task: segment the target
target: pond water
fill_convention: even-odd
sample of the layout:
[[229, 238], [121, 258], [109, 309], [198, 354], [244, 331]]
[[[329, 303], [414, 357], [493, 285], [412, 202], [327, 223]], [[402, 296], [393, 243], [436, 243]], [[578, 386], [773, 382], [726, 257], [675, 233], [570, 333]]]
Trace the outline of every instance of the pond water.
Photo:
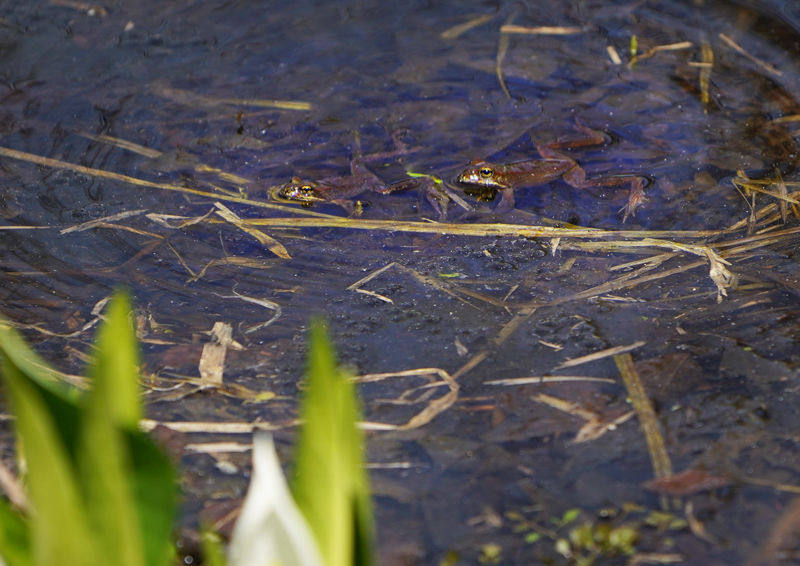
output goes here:
[[[305, 330], [312, 316], [326, 317], [341, 360], [359, 375], [437, 367], [445, 373], [390, 378], [361, 385], [366, 421], [399, 427], [367, 433], [382, 564], [569, 564], [553, 543], [577, 525], [635, 525], [639, 560], [680, 558], [684, 564], [763, 564], [794, 556], [792, 501], [800, 483], [800, 341], [796, 217], [780, 218], [780, 190], [792, 195], [797, 178], [800, 81], [800, 10], [796, 3], [703, 1], [377, 2], [158, 1], [85, 3], [0, 0], [0, 147], [0, 167], [1, 309], [60, 371], [78, 375], [90, 350], [94, 306], [120, 284], [129, 287], [137, 305], [150, 419], [173, 423], [270, 423], [288, 461], [305, 358]], [[506, 165], [541, 158], [537, 150], [556, 140], [586, 138], [579, 125], [607, 134], [606, 144], [561, 149], [594, 179], [645, 178], [645, 202], [623, 223], [627, 185], [576, 188], [563, 179], [519, 184], [511, 211], [466, 193], [454, 179], [474, 158]], [[199, 427], [174, 440], [184, 451], [183, 552], [190, 556], [199, 514], [229, 529], [225, 518], [248, 486], [249, 452], [193, 453], [209, 442], [249, 443], [247, 436]], [[728, 485], [667, 498], [642, 487], [655, 473], [648, 445], [613, 356], [562, 368], [564, 361], [626, 345], [653, 406], [673, 472], [698, 469]], [[358, 177], [337, 195], [359, 205], [324, 202], [307, 207], [271, 199], [270, 193], [296, 175], [309, 182], [348, 174], [354, 157], [379, 178], [381, 187], [416, 174], [435, 175], [452, 197], [442, 218], [420, 190], [357, 193]], [[215, 322], [229, 323], [242, 350], [228, 350], [222, 388], [196, 388], [201, 352]], [[263, 242], [215, 213], [217, 201], [281, 244]], [[486, 382], [534, 376], [577, 376], [602, 379], [504, 385]], [[745, 194], [732, 183], [738, 178], [771, 179], [767, 194]], [[626, 563], [604, 547], [594, 563]], [[615, 233], [571, 235], [564, 227], [596, 228]], [[570, 508], [581, 512], [568, 526], [557, 523]], [[585, 440], [587, 421], [603, 430]], [[765, 213], [748, 226], [752, 206]], [[12, 445], [6, 440], [2, 457], [12, 461]], [[83, 231], [60, 232], [93, 220]]]

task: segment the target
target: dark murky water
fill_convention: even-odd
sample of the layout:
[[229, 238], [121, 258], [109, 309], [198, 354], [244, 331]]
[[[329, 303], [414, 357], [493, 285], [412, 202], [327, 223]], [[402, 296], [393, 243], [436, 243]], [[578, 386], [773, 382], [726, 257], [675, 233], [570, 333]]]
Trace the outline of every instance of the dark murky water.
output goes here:
[[[491, 562], [483, 545], [500, 544], [502, 563], [563, 562], [550, 541], [526, 542], [513, 513], [551, 528], [551, 519], [579, 506], [584, 522], [629, 503], [658, 510], [659, 498], [641, 487], [654, 476], [643, 436], [634, 418], [590, 443], [571, 444], [584, 421], [530, 399], [542, 393], [575, 403], [608, 421], [631, 409], [612, 358], [557, 371], [563, 360], [642, 340], [647, 343], [631, 353], [659, 416], [675, 472], [696, 468], [735, 480], [731, 487], [687, 497], [710, 536], [705, 540], [687, 528], [664, 533], [642, 526], [639, 552], [679, 553], [687, 564], [746, 564], [759, 550], [793, 495], [743, 481], [752, 478], [787, 484], [799, 483], [798, 395], [800, 380], [797, 239], [791, 234], [728, 258], [741, 286], [719, 304], [706, 262], [682, 272], [699, 257], [679, 251], [651, 270], [642, 263], [617, 271], [613, 267], [665, 252], [652, 246], [635, 252], [583, 247], [565, 239], [554, 254], [549, 240], [329, 228], [263, 229], [284, 244], [292, 259], [280, 259], [232, 224], [200, 223], [176, 231], [140, 214], [82, 232], [59, 235], [60, 229], [131, 210], [196, 217], [213, 210], [213, 198], [169, 192], [3, 157], [0, 162], [3, 225], [45, 227], [3, 231], [0, 311], [14, 321], [63, 335], [79, 331], [95, 305], [120, 283], [130, 286], [139, 309], [146, 370], [163, 378], [150, 393], [149, 415], [163, 421], [287, 421], [293, 418], [304, 356], [304, 329], [311, 315], [327, 316], [342, 359], [363, 374], [434, 366], [454, 374], [476, 354], [487, 350], [487, 359], [459, 377], [460, 399], [429, 424], [410, 431], [371, 434], [370, 461], [411, 466], [373, 472], [383, 563], [437, 563], [457, 552], [462, 563]], [[792, 3], [669, 2], [405, 3], [295, 2], [288, 6], [248, 1], [103, 3], [106, 14], [51, 2], [0, 2], [0, 146], [154, 182], [213, 192], [212, 184], [266, 202], [268, 189], [298, 175], [311, 180], [347, 174], [351, 157], [359, 154], [384, 183], [402, 180], [410, 170], [451, 180], [474, 157], [505, 163], [533, 159], [538, 145], [575, 134], [575, 118], [614, 137], [611, 145], [570, 151], [592, 177], [624, 173], [648, 176], [647, 203], [625, 225], [620, 220], [625, 190], [602, 188], [583, 191], [560, 181], [516, 191], [516, 210], [502, 216], [468, 195], [469, 211], [451, 202], [447, 219], [453, 223], [573, 224], [619, 230], [720, 230], [748, 217], [750, 208], [730, 182], [740, 168], [755, 179], [780, 173], [788, 182], [797, 179], [797, 123], [789, 118], [800, 113], [800, 10]], [[208, 332], [216, 321], [229, 322], [245, 351], [229, 353], [225, 380], [278, 397], [258, 404], [210, 392], [186, 396], [166, 390], [179, 375], [197, 376], [197, 362]], [[200, 508], [241, 497], [247, 485], [248, 454], [218, 455], [240, 470], [224, 475], [210, 455], [186, 454], [186, 526], [194, 525]], [[362, 386], [368, 420], [401, 424], [425, 406], [386, 403], [423, 380], [405, 378]], [[364, 219], [415, 221], [438, 219], [421, 193], [409, 191], [390, 195], [364, 194]], [[30, 328], [25, 332], [61, 370], [78, 374], [92, 332], [58, 338]], [[567, 26], [585, 30], [575, 35], [510, 35], [501, 70], [511, 98], [503, 92], [496, 73], [501, 24]], [[616, 383], [585, 382], [501, 387], [485, 380], [552, 374], [612, 378]], [[642, 276], [676, 272], [581, 299], [576, 294], [630, 273]], [[658, 52], [628, 68], [630, 36], [637, 35], [640, 55], [655, 46], [691, 42], [685, 49]], [[267, 328], [245, 333], [276, 312], [232, 297], [235, 293], [279, 304], [282, 316]], [[292, 213], [227, 202], [243, 218], [288, 217]], [[384, 298], [346, 288], [391, 261], [399, 264], [362, 287]], [[161, 152], [146, 156], [92, 137], [102, 134]], [[534, 302], [538, 308], [502, 342], [497, 333]], [[311, 111], [258, 106], [260, 100], [309, 101]], [[706, 103], [701, 82], [704, 41], [713, 54]], [[247, 441], [243, 435], [192, 434], [186, 442]], [[441, 34], [482, 14], [491, 18], [455, 37]], [[707, 239], [723, 252], [745, 232]], [[343, 208], [324, 203], [308, 211], [343, 216]], [[757, 61], [738, 53], [719, 34], [726, 34]], [[277, 435], [289, 455], [291, 431]], [[243, 177], [231, 183], [209, 169]], [[623, 64], [612, 63], [607, 47], [618, 51]], [[758, 208], [774, 202], [760, 195]]]

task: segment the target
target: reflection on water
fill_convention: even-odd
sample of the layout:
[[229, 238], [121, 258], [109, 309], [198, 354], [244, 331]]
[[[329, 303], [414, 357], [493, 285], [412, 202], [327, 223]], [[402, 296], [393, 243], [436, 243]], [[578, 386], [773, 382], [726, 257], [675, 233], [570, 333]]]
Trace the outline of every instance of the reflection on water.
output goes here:
[[[641, 552], [681, 552], [688, 564], [745, 563], [776, 522], [787, 496], [741, 482], [749, 477], [792, 484], [800, 467], [795, 457], [798, 267], [794, 259], [796, 218], [757, 225], [754, 239], [744, 240], [753, 197], [738, 193], [731, 182], [738, 169], [752, 179], [781, 178], [791, 194], [797, 177], [798, 13], [795, 4], [703, 2], [553, 2], [528, 10], [518, 4], [295, 3], [280, 7], [258, 3], [177, 2], [109, 3], [105, 15], [42, 1], [0, 3], [3, 89], [0, 117], [1, 147], [142, 180], [138, 183], [2, 156], [0, 177], [3, 230], [1, 308], [63, 372], [78, 373], [88, 344], [92, 308], [117, 285], [128, 285], [136, 298], [146, 371], [159, 376], [148, 389], [150, 417], [167, 421], [291, 421], [304, 358], [304, 328], [312, 314], [329, 318], [342, 359], [363, 374], [436, 366], [459, 378], [459, 399], [424, 426], [370, 436], [370, 461], [401, 466], [373, 472], [385, 562], [438, 562], [449, 550], [473, 564], [490, 543], [500, 545], [504, 562], [523, 563], [556, 557], [551, 540], [531, 544], [514, 529], [521, 517], [541, 525], [577, 506], [588, 516], [631, 502], [657, 510], [659, 498], [641, 487], [653, 474], [642, 434], [632, 419], [583, 444], [571, 443], [589, 418], [609, 423], [631, 409], [612, 358], [558, 370], [565, 360], [644, 340], [632, 353], [648, 394], [655, 404], [675, 471], [697, 468], [738, 481], [729, 490], [693, 496], [694, 512], [716, 542], [699, 547], [690, 530], [671, 532], [672, 548], [657, 530], [642, 530]], [[473, 157], [504, 165], [539, 158], [537, 146], [576, 136], [575, 119], [610, 136], [609, 144], [563, 150], [594, 178], [625, 174], [651, 178], [644, 205], [623, 225], [626, 191], [609, 185], [582, 190], [560, 180], [514, 190], [515, 210], [499, 215], [496, 200], [479, 200], [452, 181]], [[225, 379], [254, 391], [274, 391], [276, 398], [251, 399], [173, 389], [181, 376], [195, 377], [202, 346], [215, 321], [229, 322], [244, 351], [228, 353]], [[449, 390], [416, 376], [362, 385], [368, 421], [403, 424]], [[727, 234], [681, 237], [674, 234], [624, 247], [622, 237], [585, 239], [459, 234], [457, 229], [486, 223], [603, 228], [609, 231], [722, 230], [742, 221], [743, 229]], [[247, 485], [243, 472], [224, 476], [209, 455], [186, 455], [186, 526], [193, 526], [202, 507], [237, 498]], [[385, 229], [325, 227], [258, 228], [281, 244], [290, 258], [278, 257], [276, 243], [220, 217], [217, 200], [242, 219], [341, 217], [350, 209]], [[270, 189], [295, 177], [310, 181], [339, 177], [338, 203], [315, 203], [309, 208], [269, 200]], [[423, 191], [380, 192], [411, 174], [436, 175], [456, 199], [447, 205], [448, 229], [430, 224], [440, 218]], [[485, 381], [552, 374], [613, 379], [504, 386]], [[562, 34], [499, 33], [502, 25], [572, 28]], [[740, 284], [718, 303], [711, 267], [722, 282], [728, 269]], [[754, 206], [781, 215], [775, 195], [758, 194]], [[584, 417], [560, 411], [541, 394], [581, 407]], [[188, 443], [237, 439], [219, 434], [192, 434]], [[247, 453], [216, 456], [247, 470]], [[393, 262], [397, 265], [356, 286], [366, 275]], [[421, 223], [411, 232], [388, 221]], [[96, 220], [82, 232], [60, 230]], [[639, 60], [629, 66], [634, 34]], [[288, 450], [291, 430], [277, 435]], [[368, 174], [350, 165], [357, 156]], [[380, 190], [361, 191], [366, 181]]]

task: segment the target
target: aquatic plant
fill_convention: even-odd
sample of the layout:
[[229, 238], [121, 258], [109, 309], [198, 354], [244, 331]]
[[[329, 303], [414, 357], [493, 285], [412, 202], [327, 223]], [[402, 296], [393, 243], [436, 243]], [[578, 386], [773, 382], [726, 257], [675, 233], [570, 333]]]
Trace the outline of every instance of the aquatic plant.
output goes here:
[[[138, 427], [142, 411], [139, 390], [138, 346], [130, 318], [129, 300], [123, 292], [115, 294], [97, 336], [95, 354], [89, 372], [93, 386], [87, 393], [53, 379], [46, 363], [35, 354], [9, 322], [0, 322], [0, 366], [16, 421], [19, 460], [28, 491], [23, 490], [5, 469], [1, 479], [6, 492], [17, 488], [13, 503], [0, 499], [0, 564], [11, 566], [94, 565], [163, 566], [175, 555], [170, 544], [176, 497], [175, 473], [169, 459]], [[283, 566], [369, 566], [372, 562], [373, 521], [367, 476], [363, 464], [363, 436], [356, 426], [359, 415], [354, 386], [348, 375], [339, 370], [323, 324], [315, 323], [311, 329], [308, 383], [301, 409], [302, 424], [298, 443], [292, 494], [289, 493], [271, 437], [263, 433], [254, 438], [254, 476], [231, 542], [228, 563], [232, 566], [279, 564]], [[221, 566], [227, 563], [218, 536], [203, 534], [207, 565]]]

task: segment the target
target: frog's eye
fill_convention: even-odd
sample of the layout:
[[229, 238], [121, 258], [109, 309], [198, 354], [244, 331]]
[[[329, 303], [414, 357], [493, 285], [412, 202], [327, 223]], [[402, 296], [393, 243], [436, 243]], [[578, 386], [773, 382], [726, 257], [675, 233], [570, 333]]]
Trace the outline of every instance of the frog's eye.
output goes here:
[[487, 179], [492, 177], [494, 173], [492, 169], [487, 167], [484, 167], [479, 170], [480, 177]]
[[308, 185], [304, 185], [299, 188], [302, 194], [308, 196], [308, 195], [312, 195], [314, 190], [312, 186]]

